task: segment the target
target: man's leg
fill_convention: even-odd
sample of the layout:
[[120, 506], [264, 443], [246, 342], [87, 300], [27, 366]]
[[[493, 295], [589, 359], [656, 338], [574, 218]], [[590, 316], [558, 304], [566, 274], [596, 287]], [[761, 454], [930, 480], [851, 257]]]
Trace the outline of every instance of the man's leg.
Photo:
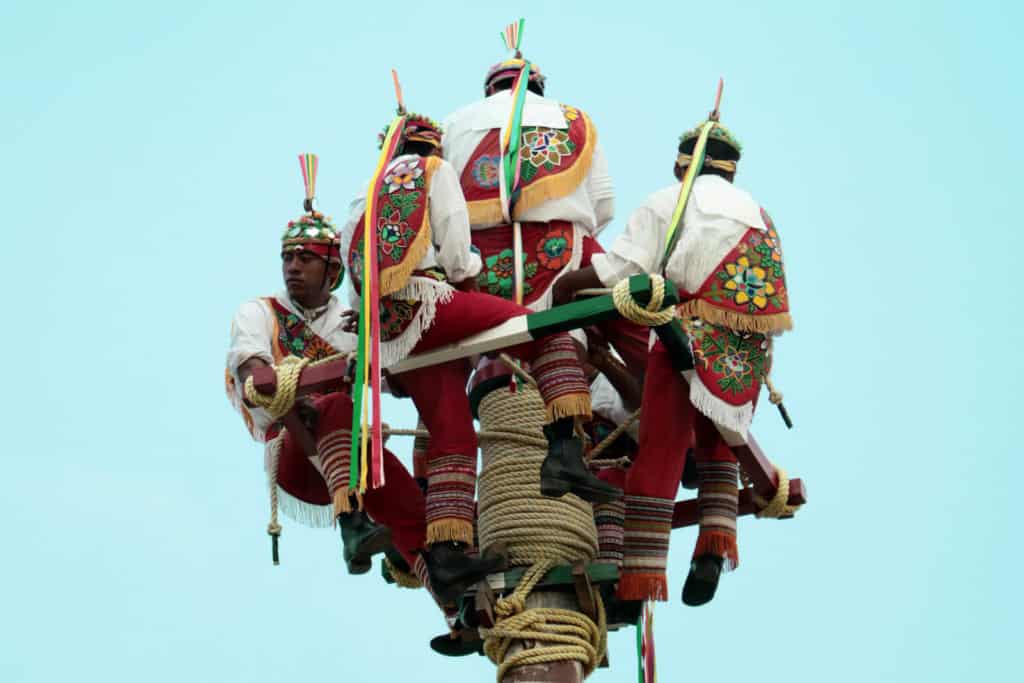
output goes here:
[[695, 412], [689, 400], [687, 384], [673, 368], [669, 351], [658, 341], [649, 352], [641, 411], [640, 441], [638, 453], [626, 475], [626, 506], [624, 528], [624, 558], [617, 596], [624, 600], [666, 600], [668, 592], [666, 568], [673, 510], [686, 450], [692, 441], [692, 425]]
[[735, 457], [710, 418], [698, 414], [695, 425], [695, 457], [698, 475], [699, 534], [695, 547], [690, 570], [683, 589], [683, 603], [693, 606], [703, 605], [713, 598], [721, 572], [738, 567], [737, 520], [739, 466]]
[[[546, 406], [548, 424], [544, 430], [549, 443], [549, 455], [542, 470], [542, 491], [547, 495], [562, 495], [570, 491], [591, 502], [611, 500], [620, 496], [620, 491], [596, 478], [586, 467], [582, 459], [582, 446], [574, 434], [575, 418], [590, 418], [590, 401], [589, 388], [578, 361], [574, 343], [568, 334], [561, 333], [508, 348], [507, 353], [531, 364], [532, 372]], [[449, 301], [438, 306], [434, 321], [415, 348], [415, 352], [422, 352], [461, 340], [471, 335], [496, 326], [514, 317], [531, 312], [527, 308], [488, 294], [455, 292]]]
[[472, 544], [476, 478], [477, 440], [466, 390], [469, 372], [468, 362], [462, 359], [400, 374], [399, 379], [413, 401], [430, 436], [426, 457], [426, 544], [449, 541]]

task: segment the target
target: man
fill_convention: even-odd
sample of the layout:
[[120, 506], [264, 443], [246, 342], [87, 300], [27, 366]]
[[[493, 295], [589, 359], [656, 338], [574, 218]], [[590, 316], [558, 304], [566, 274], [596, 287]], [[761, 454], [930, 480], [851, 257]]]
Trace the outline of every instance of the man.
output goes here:
[[[485, 98], [456, 111], [445, 121], [444, 152], [456, 171], [468, 206], [473, 245], [483, 257], [483, 268], [478, 280], [481, 290], [523, 303], [535, 311], [551, 307], [551, 286], [560, 275], [589, 265], [592, 254], [603, 251], [595, 238], [614, 216], [614, 189], [595, 127], [586, 112], [545, 97], [545, 79], [536, 65], [531, 62], [522, 117], [519, 163], [521, 188], [510, 212], [503, 205], [499, 187], [500, 135], [513, 106], [512, 87], [526, 63], [518, 56], [490, 67], [484, 82]], [[646, 357], [647, 330], [624, 320], [601, 324], [601, 328], [634, 373], [641, 375]], [[516, 291], [515, 243], [517, 226], [521, 243], [520, 292]]]
[[[530, 309], [473, 290], [481, 266], [479, 256], [470, 249], [470, 231], [465, 202], [453, 167], [441, 158], [441, 127], [426, 117], [409, 113], [395, 158], [387, 164], [377, 200], [378, 277], [380, 285], [381, 365], [386, 369], [410, 355], [456, 342], [525, 313]], [[427, 454], [426, 534], [427, 544], [454, 543], [464, 546], [472, 543], [473, 533], [477, 441], [465, 388], [470, 370], [467, 360], [457, 360], [393, 376], [389, 380], [411, 397], [431, 437]], [[508, 349], [514, 355], [530, 363], [547, 408], [549, 452], [541, 477], [542, 488], [560, 496], [570, 491], [590, 501], [615, 498], [621, 493], [592, 476], [582, 461], [582, 445], [573, 433], [575, 418], [590, 416], [590, 395], [569, 336], [560, 334]], [[357, 300], [363, 278], [363, 241], [365, 198], [355, 200], [342, 238], [352, 276], [352, 300]]]
[[383, 550], [393, 543], [407, 563], [429, 582], [435, 592], [449, 599], [490, 572], [491, 567], [449, 548], [426, 549], [423, 494], [405, 468], [388, 450], [384, 452], [385, 487], [365, 492], [361, 507], [386, 528], [373, 526], [353, 504], [348, 486], [353, 404], [343, 384], [334, 392], [298, 400], [295, 405], [302, 419], [289, 421], [289, 428], [246, 400], [243, 386], [256, 368], [278, 365], [288, 356], [317, 360], [355, 349], [355, 338], [345, 330], [341, 305], [331, 292], [343, 278], [338, 234], [327, 218], [312, 209], [308, 201], [309, 214], [289, 223], [283, 237], [281, 253], [285, 292], [244, 303], [234, 317], [227, 361], [228, 396], [241, 413], [254, 438], [267, 443], [267, 467], [282, 498], [284, 512], [302, 522], [324, 526], [337, 519], [341, 528], [345, 558], [351, 573], [364, 573], [370, 569], [370, 555]]
[[[715, 425], [746, 434], [760, 387], [770, 368], [770, 337], [792, 327], [778, 238], [770, 219], [749, 194], [732, 185], [741, 148], [735, 137], [717, 121], [716, 111], [706, 149], [707, 155], [682, 214], [681, 235], [664, 263], [671, 221], [681, 191], [678, 183], [653, 194], [631, 215], [625, 231], [607, 254], [594, 256], [592, 267], [565, 276], [555, 285], [555, 302], [569, 301], [578, 289], [613, 285], [634, 273], [664, 271], [687, 301], [679, 307], [695, 360], [696, 376], [690, 387], [673, 368], [667, 349], [658, 341], [649, 353], [643, 396], [639, 454], [626, 478], [625, 560], [618, 594], [624, 599], [666, 599], [665, 571], [673, 503], [688, 444], [694, 439], [699, 482], [700, 531], [682, 598], [687, 605], [702, 605], [713, 597], [721, 571], [737, 567], [736, 521], [738, 464]], [[677, 180], [692, 163], [700, 127], [683, 134], [675, 167]]]

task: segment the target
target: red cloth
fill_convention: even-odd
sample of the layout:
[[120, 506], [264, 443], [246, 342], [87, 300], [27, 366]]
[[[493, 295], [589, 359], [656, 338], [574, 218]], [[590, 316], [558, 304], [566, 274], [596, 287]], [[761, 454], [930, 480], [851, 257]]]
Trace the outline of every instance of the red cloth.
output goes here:
[[625, 491], [629, 494], [671, 499], [675, 499], [688, 447], [695, 446], [695, 457], [698, 462], [715, 461], [735, 462], [735, 456], [726, 444], [712, 421], [695, 409], [689, 399], [689, 385], [673, 367], [670, 353], [658, 340], [648, 354], [641, 411], [639, 450], [627, 474]]
[[[370, 489], [363, 496], [364, 508], [376, 522], [391, 528], [394, 544], [410, 564], [415, 560], [416, 551], [423, 548], [425, 536], [425, 505], [423, 493], [402, 463], [388, 450], [384, 448], [384, 470], [386, 485], [379, 489]], [[332, 494], [319, 472], [290, 433], [286, 431], [279, 456], [277, 482], [287, 493], [300, 500], [313, 505], [332, 505]], [[332, 393], [315, 398], [313, 403], [319, 414], [315, 438], [338, 431], [351, 430], [353, 406], [350, 397], [341, 393]]]
[[[647, 364], [647, 358], [650, 335], [650, 328], [645, 326], [634, 323], [621, 317], [600, 323], [596, 326], [618, 353], [632, 374], [638, 377], [643, 377]], [[592, 256], [597, 253], [605, 253], [604, 249], [596, 239], [588, 236], [583, 239], [583, 250], [580, 269], [591, 266]]]

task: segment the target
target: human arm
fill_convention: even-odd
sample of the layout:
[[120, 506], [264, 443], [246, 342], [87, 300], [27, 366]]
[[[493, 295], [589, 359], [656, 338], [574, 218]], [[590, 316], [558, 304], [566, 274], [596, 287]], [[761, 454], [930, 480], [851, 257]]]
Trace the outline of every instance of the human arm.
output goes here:
[[576, 292], [584, 289], [597, 288], [604, 288], [592, 265], [578, 270], [566, 273], [555, 282], [552, 289], [552, 299], [554, 305], [562, 305], [572, 301]]
[[[431, 179], [430, 194], [430, 218], [432, 234], [438, 264], [445, 272], [450, 282], [458, 286], [468, 280], [474, 281], [481, 269], [481, 260], [479, 254], [471, 250], [471, 234], [467, 207], [458, 179], [452, 166], [442, 160]], [[472, 282], [464, 287], [472, 288]]]
[[594, 328], [586, 328], [588, 343], [588, 361], [604, 375], [619, 394], [627, 411], [632, 412], [640, 407], [642, 399], [642, 384], [613, 353], [603, 335]]
[[593, 234], [595, 236], [603, 230], [614, 217], [615, 207], [613, 182], [609, 173], [607, 160], [599, 141], [594, 150], [591, 167], [586, 180], [587, 195], [590, 200], [595, 217], [596, 225]]

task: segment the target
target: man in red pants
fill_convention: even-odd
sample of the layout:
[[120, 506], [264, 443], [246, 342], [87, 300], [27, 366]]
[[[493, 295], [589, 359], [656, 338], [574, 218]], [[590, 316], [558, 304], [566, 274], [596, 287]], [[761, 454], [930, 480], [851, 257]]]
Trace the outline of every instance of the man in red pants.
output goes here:
[[[762, 381], [769, 373], [771, 336], [791, 327], [781, 252], [773, 224], [752, 197], [732, 184], [741, 145], [715, 116], [711, 117], [705, 157], [682, 214], [681, 235], [665, 257], [672, 217], [681, 194], [678, 183], [653, 194], [632, 214], [625, 230], [608, 254], [594, 255], [592, 267], [566, 275], [555, 286], [555, 302], [569, 300], [577, 289], [613, 285], [632, 274], [665, 272], [686, 300], [679, 309], [695, 361], [695, 375], [689, 385], [674, 369], [666, 349], [659, 341], [650, 349], [643, 395], [639, 453], [626, 478], [625, 556], [618, 595], [623, 599], [667, 599], [665, 572], [673, 505], [688, 446], [694, 439], [699, 482], [700, 530], [683, 596], [684, 603], [697, 606], [712, 599], [721, 572], [738, 566], [736, 530], [738, 464], [720, 434], [719, 427], [743, 434], [747, 433]], [[677, 180], [690, 165], [702, 126], [683, 134], [675, 167]]]
[[314, 526], [328, 526], [336, 519], [341, 527], [345, 559], [351, 573], [364, 573], [370, 569], [370, 556], [394, 544], [408, 564], [429, 581], [434, 593], [449, 599], [493, 570], [494, 563], [473, 559], [452, 548], [426, 548], [425, 501], [419, 486], [400, 462], [385, 449], [385, 487], [364, 493], [363, 508], [380, 526], [373, 525], [359, 509], [353, 509], [348, 485], [353, 405], [343, 384], [334, 392], [296, 400], [302, 423], [286, 430], [265, 411], [246, 402], [243, 386], [256, 368], [276, 365], [289, 356], [315, 360], [355, 349], [355, 338], [345, 330], [341, 305], [331, 292], [343, 278], [338, 235], [328, 219], [313, 210], [286, 227], [281, 252], [285, 292], [244, 303], [233, 320], [226, 372], [228, 396], [241, 413], [254, 438], [267, 444], [267, 469], [272, 475], [286, 514]]
[[[473, 289], [481, 266], [479, 255], [472, 251], [466, 205], [454, 170], [440, 155], [441, 127], [424, 116], [409, 114], [395, 158], [387, 164], [377, 199], [378, 213], [374, 218], [377, 234], [380, 293], [381, 363], [386, 370], [412, 353], [420, 353], [455, 342], [529, 312], [527, 308]], [[427, 459], [427, 544], [471, 544], [473, 536], [477, 441], [465, 388], [470, 368], [466, 360], [457, 360], [397, 375], [392, 379], [412, 398], [431, 436]], [[615, 498], [622, 493], [591, 475], [582, 461], [582, 445], [574, 433], [574, 420], [590, 416], [590, 394], [569, 335], [558, 334], [508, 349], [510, 353], [529, 363], [547, 410], [549, 453], [541, 472], [542, 491], [548, 495], [563, 495], [570, 491], [590, 501]], [[364, 198], [355, 200], [342, 238], [351, 275], [353, 301], [357, 300], [363, 277]]]

